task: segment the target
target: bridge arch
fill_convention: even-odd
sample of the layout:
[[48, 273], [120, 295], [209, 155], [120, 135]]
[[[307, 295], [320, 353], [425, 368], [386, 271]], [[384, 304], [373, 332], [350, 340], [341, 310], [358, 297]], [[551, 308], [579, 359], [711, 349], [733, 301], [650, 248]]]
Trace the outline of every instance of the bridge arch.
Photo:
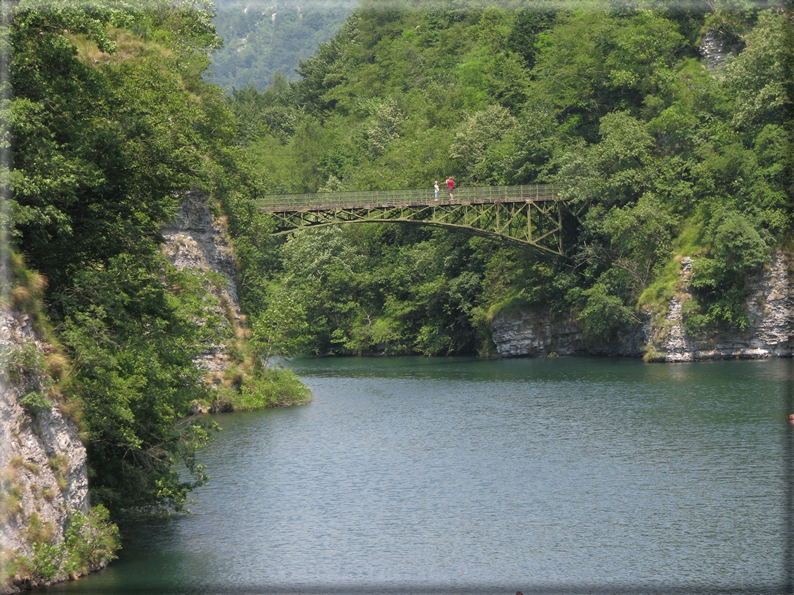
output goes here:
[[471, 187], [455, 189], [454, 200], [445, 197], [434, 198], [432, 191], [422, 190], [321, 193], [316, 194], [267, 196], [257, 201], [257, 208], [271, 214], [276, 226], [274, 234], [282, 234], [301, 229], [343, 224], [386, 223], [429, 225], [494, 238], [528, 249], [547, 257], [566, 257], [563, 228], [563, 203], [557, 199], [553, 185], [527, 185], [498, 187]]

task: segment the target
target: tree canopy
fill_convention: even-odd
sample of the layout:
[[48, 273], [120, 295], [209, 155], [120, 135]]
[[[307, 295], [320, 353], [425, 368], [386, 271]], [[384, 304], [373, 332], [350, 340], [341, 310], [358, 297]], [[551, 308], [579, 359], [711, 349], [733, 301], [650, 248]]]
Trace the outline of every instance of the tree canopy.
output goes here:
[[[693, 285], [697, 295], [686, 310], [689, 331], [718, 326], [742, 328], [748, 323], [743, 308], [746, 280], [787, 237], [791, 222], [791, 61], [791, 15], [783, 8], [718, 2], [708, 11], [652, 0], [627, 5], [596, 2], [485, 5], [477, 2], [402, 3], [394, 6], [363, 0], [337, 35], [298, 68], [302, 79], [261, 92], [237, 90], [229, 101], [234, 112], [248, 122], [237, 140], [258, 180], [257, 193], [306, 192], [431, 187], [434, 180], [454, 176], [460, 186], [553, 182], [578, 218], [574, 267], [539, 262], [510, 248], [435, 231], [353, 227], [295, 235], [279, 247], [275, 274], [268, 276], [268, 296], [290, 294], [303, 325], [304, 349], [319, 353], [463, 353], [490, 350], [484, 325], [497, 309], [521, 303], [577, 317], [590, 337], [604, 341], [640, 322], [643, 311], [671, 294], [679, 257], [696, 257]], [[714, 38], [726, 56], [724, 67], [710, 69], [702, 57], [701, 40]], [[302, 271], [322, 269], [324, 277], [302, 275]], [[278, 308], [263, 295], [259, 308]], [[321, 254], [333, 255], [334, 261], [317, 261]]]
[[[221, 44], [213, 29], [211, 3], [177, 0], [140, 6], [121, 2], [22, 1], [13, 8], [9, 18], [10, 70], [13, 98], [7, 108], [11, 144], [10, 203], [13, 246], [48, 283], [45, 300], [53, 341], [60, 343], [71, 358], [72, 370], [63, 382], [62, 392], [80, 406], [81, 427], [87, 442], [93, 502], [107, 505], [113, 513], [130, 508], [183, 508], [188, 490], [207, 479], [194, 455], [208, 437], [205, 425], [190, 417], [192, 402], [219, 399], [220, 391], [210, 391], [194, 359], [213, 342], [235, 343], [236, 336], [218, 336], [213, 325], [196, 323], [211, 320], [219, 301], [208, 294], [209, 276], [174, 269], [161, 252], [162, 226], [173, 219], [180, 202], [190, 190], [210, 194], [218, 179], [214, 155], [235, 139], [236, 124], [220, 89], [203, 81], [202, 76], [209, 63], [209, 52]], [[246, 399], [262, 387], [261, 366], [238, 340], [239, 377], [229, 380]]]
[[268, 3], [233, 0], [215, 0], [216, 14], [213, 20], [219, 36], [224, 40], [224, 45], [213, 53], [209, 74], [210, 80], [229, 90], [252, 87], [262, 92], [271, 85], [276, 77], [282, 76], [289, 80], [297, 80], [298, 76], [295, 71], [300, 60], [308, 59], [317, 49], [320, 44], [329, 40], [342, 25], [355, 5], [355, 0], [315, 0], [311, 2], [287, 1]]

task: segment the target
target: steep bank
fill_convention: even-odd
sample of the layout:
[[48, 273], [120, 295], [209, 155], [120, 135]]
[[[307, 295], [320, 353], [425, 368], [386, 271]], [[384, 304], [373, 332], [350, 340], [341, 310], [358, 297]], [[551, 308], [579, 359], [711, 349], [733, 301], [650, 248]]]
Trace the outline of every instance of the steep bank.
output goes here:
[[518, 307], [507, 311], [497, 313], [491, 323], [492, 339], [500, 357], [529, 357], [587, 355], [640, 357], [643, 349], [645, 335], [640, 331], [619, 336], [614, 342], [591, 340], [586, 337], [581, 325], [575, 319], [556, 316], [547, 310]]
[[564, 355], [608, 355], [638, 357], [646, 354], [649, 361], [673, 362], [738, 358], [749, 359], [791, 356], [794, 324], [794, 293], [792, 289], [792, 259], [784, 250], [775, 252], [763, 271], [749, 280], [749, 296], [745, 305], [750, 325], [743, 331], [713, 330], [698, 336], [689, 335], [684, 324], [684, 305], [693, 295], [689, 282], [692, 274], [692, 259], [683, 257], [677, 291], [670, 301], [664, 315], [652, 320], [646, 315], [646, 322], [632, 334], [626, 334], [609, 343], [588, 340], [577, 320], [559, 318], [539, 309], [518, 308], [496, 314], [491, 324], [492, 338], [501, 357]]
[[207, 379], [213, 387], [221, 384], [225, 374], [233, 364], [229, 352], [233, 338], [245, 336], [245, 321], [240, 311], [236, 288], [236, 265], [226, 232], [221, 222], [213, 219], [206, 196], [198, 193], [188, 193], [181, 203], [175, 221], [163, 228], [164, 243], [162, 249], [165, 256], [179, 271], [188, 270], [203, 279], [207, 305], [205, 318], [196, 322], [203, 326], [212, 325], [212, 332], [201, 353], [194, 361], [207, 375]]
[[671, 300], [665, 317], [648, 328], [648, 342], [656, 352], [650, 360], [671, 362], [738, 358], [751, 359], [774, 357], [790, 357], [792, 353], [792, 330], [794, 326], [794, 309], [790, 255], [782, 251], [777, 251], [761, 273], [749, 281], [750, 293], [745, 305], [749, 323], [745, 331], [713, 331], [696, 336], [687, 333], [684, 324], [684, 305], [693, 296], [689, 281], [692, 274], [692, 259], [682, 258], [679, 290]]
[[189, 273], [202, 283], [202, 313], [193, 320], [203, 331], [202, 352], [193, 359], [211, 389], [209, 402], [194, 400], [193, 413], [219, 412], [301, 404], [312, 398], [310, 392], [291, 371], [280, 369], [265, 369], [251, 339], [251, 330], [245, 315], [241, 313], [237, 290], [237, 264], [224, 217], [213, 215], [209, 197], [205, 194], [193, 192], [185, 195], [180, 205], [175, 221], [163, 228], [164, 243], [161, 247], [164, 256], [179, 270]]
[[85, 448], [81, 442], [76, 425], [51, 390], [50, 370], [57, 364], [59, 355], [35, 332], [30, 315], [16, 310], [6, 309], [0, 312], [0, 346], [3, 358], [0, 404], [0, 468], [2, 472], [0, 496], [0, 593], [4, 594], [63, 580], [104, 566], [114, 553], [104, 550], [96, 540], [101, 531], [114, 542], [115, 531], [89, 509], [88, 476]]

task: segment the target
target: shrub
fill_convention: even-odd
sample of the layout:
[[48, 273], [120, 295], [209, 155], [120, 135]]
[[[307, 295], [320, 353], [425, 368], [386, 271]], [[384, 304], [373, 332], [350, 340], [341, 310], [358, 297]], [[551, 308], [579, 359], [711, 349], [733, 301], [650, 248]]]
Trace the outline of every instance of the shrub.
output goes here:
[[62, 563], [63, 554], [62, 550], [59, 546], [43, 543], [34, 543], [32, 547], [34, 552], [33, 563], [33, 572], [46, 580], [52, 580], [57, 575]]
[[45, 410], [49, 410], [52, 406], [52, 402], [39, 392], [35, 391], [30, 391], [19, 400], [19, 404], [30, 414], [35, 416]]
[[260, 372], [248, 380], [232, 398], [232, 402], [234, 410], [254, 410], [272, 407], [279, 407], [300, 404], [304, 403], [311, 399], [311, 392], [292, 371], [284, 368], [269, 368]]
[[691, 300], [684, 306], [684, 321], [689, 333], [694, 333], [713, 325], [732, 327], [744, 330], [748, 323], [744, 305], [747, 294], [746, 277], [761, 267], [768, 258], [769, 248], [760, 234], [745, 216], [737, 212], [727, 212], [714, 219], [711, 248], [707, 255], [694, 261], [691, 285], [697, 296], [697, 301]]
[[115, 559], [117, 550], [120, 549], [120, 543], [118, 527], [109, 521], [109, 511], [103, 506], [99, 505], [90, 509], [87, 513], [78, 511], [71, 515], [65, 537], [64, 545], [66, 552], [66, 558], [63, 569], [67, 574], [82, 573]]

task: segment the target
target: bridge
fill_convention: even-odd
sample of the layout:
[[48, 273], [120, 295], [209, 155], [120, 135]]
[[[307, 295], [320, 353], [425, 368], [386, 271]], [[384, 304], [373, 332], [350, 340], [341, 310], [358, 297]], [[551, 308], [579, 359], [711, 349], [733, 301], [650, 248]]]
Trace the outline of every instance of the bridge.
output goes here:
[[455, 188], [453, 201], [444, 187], [436, 201], [432, 189], [320, 193], [264, 196], [255, 202], [260, 210], [271, 214], [276, 226], [274, 234], [282, 234], [305, 228], [354, 223], [394, 223], [430, 225], [496, 238], [534, 251], [547, 256], [565, 256], [563, 227], [564, 215], [563, 203], [557, 200], [554, 185], [524, 185], [518, 186]]

